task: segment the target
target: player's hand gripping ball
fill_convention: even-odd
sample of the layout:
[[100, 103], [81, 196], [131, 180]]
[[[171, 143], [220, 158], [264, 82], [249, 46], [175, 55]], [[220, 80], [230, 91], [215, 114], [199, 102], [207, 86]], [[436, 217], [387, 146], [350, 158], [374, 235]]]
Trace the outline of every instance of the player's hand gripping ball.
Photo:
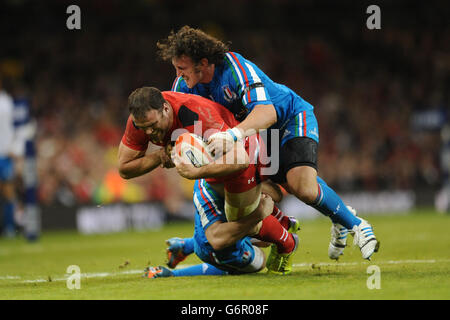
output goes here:
[[238, 141], [242, 141], [243, 137], [244, 137], [241, 131], [236, 126], [235, 128], [226, 130], [228, 131], [219, 132], [212, 134], [207, 141], [209, 149], [216, 158], [220, 157], [225, 154], [233, 147], [234, 143]]
[[210, 152], [208, 147], [201, 137], [190, 133], [184, 133], [177, 138], [174, 149], [172, 151], [172, 158], [177, 168], [178, 173], [182, 176], [189, 179], [194, 179], [198, 178], [196, 175], [197, 171], [196, 169], [213, 162], [213, 157]]

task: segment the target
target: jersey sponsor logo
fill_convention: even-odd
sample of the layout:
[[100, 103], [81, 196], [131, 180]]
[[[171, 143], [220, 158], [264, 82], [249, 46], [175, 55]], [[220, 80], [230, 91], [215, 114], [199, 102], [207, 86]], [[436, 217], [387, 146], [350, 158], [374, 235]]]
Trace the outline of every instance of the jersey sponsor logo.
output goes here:
[[311, 130], [309, 130], [308, 134], [309, 132], [309, 136], [310, 135], [318, 137], [319, 136], [317, 130], [317, 128], [315, 127]]
[[230, 89], [228, 85], [224, 85], [226, 86], [222, 86], [222, 88], [224, 95], [224, 99], [230, 103], [238, 98], [237, 94]]

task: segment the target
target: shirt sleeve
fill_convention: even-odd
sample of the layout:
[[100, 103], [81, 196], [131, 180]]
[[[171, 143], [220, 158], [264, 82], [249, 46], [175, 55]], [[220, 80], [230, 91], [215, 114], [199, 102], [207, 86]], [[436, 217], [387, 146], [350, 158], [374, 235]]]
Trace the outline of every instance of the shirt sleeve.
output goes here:
[[133, 123], [131, 117], [129, 117], [127, 123], [126, 127], [125, 132], [121, 140], [124, 145], [134, 150], [139, 151], [146, 151], [148, 147], [149, 140], [147, 136], [143, 131], [136, 128]]
[[241, 100], [243, 106], [245, 106], [250, 112], [254, 107], [255, 105], [262, 104], [266, 105], [273, 104], [266, 88], [259, 74], [260, 71], [249, 61], [245, 59], [240, 55], [234, 52], [228, 52], [225, 59], [229, 69], [229, 79], [228, 83], [232, 85], [234, 92], [237, 92]]

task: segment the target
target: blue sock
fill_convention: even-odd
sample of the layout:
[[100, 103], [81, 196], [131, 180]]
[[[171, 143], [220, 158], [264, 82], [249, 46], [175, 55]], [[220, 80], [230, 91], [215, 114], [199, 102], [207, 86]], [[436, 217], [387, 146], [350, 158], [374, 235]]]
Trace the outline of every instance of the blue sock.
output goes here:
[[342, 225], [348, 229], [352, 229], [356, 225], [360, 224], [361, 220], [352, 214], [339, 196], [326, 184], [324, 180], [317, 176], [317, 180], [319, 187], [319, 193], [315, 201], [312, 205], [315, 208], [323, 214], [330, 217], [330, 218], [334, 223], [338, 223]]
[[8, 201], [4, 203], [3, 211], [4, 209], [4, 229], [8, 232], [14, 232], [15, 228], [14, 215], [14, 202], [10, 201]]
[[194, 251], [194, 238], [192, 237], [190, 238], [184, 238], [183, 241], [184, 239], [183, 253], [186, 255], [192, 254]]
[[211, 275], [225, 275], [228, 273], [225, 271], [221, 270], [217, 268], [212, 265], [205, 263], [204, 263], [196, 265], [180, 269], [173, 270], [172, 272], [175, 277], [186, 276], [190, 276]]

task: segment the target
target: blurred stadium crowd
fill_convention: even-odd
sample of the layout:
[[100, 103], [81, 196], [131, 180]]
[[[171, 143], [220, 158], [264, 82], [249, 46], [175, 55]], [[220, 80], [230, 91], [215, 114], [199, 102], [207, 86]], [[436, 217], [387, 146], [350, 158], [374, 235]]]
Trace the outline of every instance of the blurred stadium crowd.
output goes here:
[[[321, 7], [305, 0], [301, 5], [293, 1], [261, 1], [256, 9], [252, 1], [229, 1], [220, 8], [210, 2], [188, 3], [184, 1], [74, 1], [80, 6], [82, 15], [81, 30], [71, 31], [65, 28], [66, 15], [64, 2], [50, 1], [42, 3], [25, 1], [4, 1], [0, 6], [0, 25], [2, 36], [0, 51], [0, 66], [11, 94], [15, 94], [19, 82], [32, 100], [32, 111], [37, 123], [39, 199], [42, 204], [61, 203], [68, 205], [121, 201], [136, 202], [147, 200], [164, 202], [170, 210], [176, 211], [180, 202], [191, 197], [191, 183], [178, 177], [175, 171], [159, 169], [144, 177], [127, 181], [120, 179], [116, 169], [116, 154], [128, 114], [126, 107], [127, 95], [137, 87], [148, 85], [169, 90], [175, 75], [173, 68], [155, 57], [156, 42], [185, 24], [200, 28], [226, 41], [231, 41], [231, 48], [254, 62], [274, 80], [290, 87], [314, 106], [319, 123], [320, 137], [319, 174], [338, 191], [413, 189], [438, 189], [442, 186], [441, 140], [439, 128], [420, 124], [416, 116], [436, 114], [445, 119], [450, 108], [450, 27], [447, 22], [448, 8], [444, 5], [430, 10], [424, 5], [416, 6], [399, 1], [396, 6], [380, 3], [382, 14], [382, 30], [368, 30], [365, 25], [367, 15], [363, 6], [356, 7], [347, 1], [339, 2], [325, 1]], [[11, 24], [16, 19], [20, 24]]]

